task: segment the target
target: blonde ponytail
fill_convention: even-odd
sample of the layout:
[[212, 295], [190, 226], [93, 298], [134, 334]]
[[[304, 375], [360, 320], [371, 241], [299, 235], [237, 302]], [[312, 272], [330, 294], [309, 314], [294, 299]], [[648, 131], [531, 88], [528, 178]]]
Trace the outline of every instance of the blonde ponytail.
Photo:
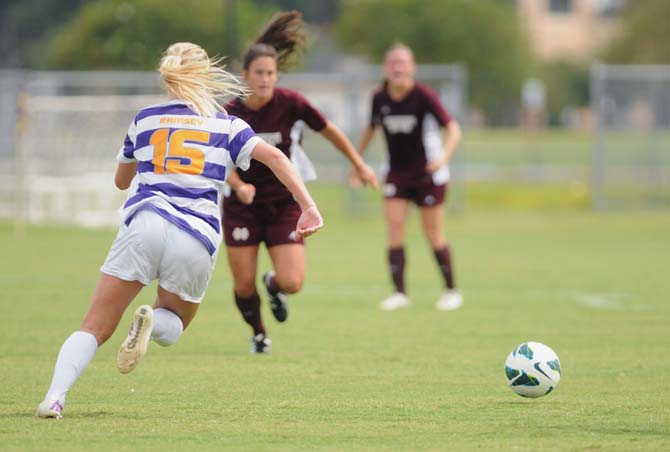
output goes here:
[[218, 111], [223, 111], [223, 107], [217, 99], [223, 96], [237, 96], [247, 94], [246, 90], [237, 78], [223, 69], [220, 64], [222, 59], [210, 59], [204, 49], [194, 43], [182, 42], [171, 45], [166, 51], [161, 61], [158, 69], [169, 93], [179, 99], [186, 101], [197, 114], [204, 117], [214, 117]]

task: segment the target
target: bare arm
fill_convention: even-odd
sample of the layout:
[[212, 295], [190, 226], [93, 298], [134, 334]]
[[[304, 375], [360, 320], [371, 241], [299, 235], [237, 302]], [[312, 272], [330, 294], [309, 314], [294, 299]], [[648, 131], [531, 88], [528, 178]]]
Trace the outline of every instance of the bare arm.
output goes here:
[[137, 171], [137, 161], [132, 163], [119, 163], [117, 169], [115, 176], [115, 185], [121, 190], [126, 190], [130, 185]]
[[270, 145], [265, 142], [261, 141], [254, 148], [251, 155], [255, 159], [266, 165], [293, 195], [301, 209], [302, 213], [298, 221], [296, 231], [299, 235], [305, 237], [315, 232], [323, 226], [323, 221], [314, 201], [300, 178], [295, 171], [289, 159], [278, 149]]
[[378, 183], [374, 172], [364, 161], [360, 154], [356, 150], [351, 142], [341, 130], [336, 126], [332, 122], [328, 121], [326, 126], [320, 133], [336, 147], [352, 164], [357, 175], [364, 184], [372, 186], [375, 190], [378, 189]]
[[359, 152], [362, 156], [364, 154], [368, 146], [374, 135], [375, 128], [369, 125], [364, 130], [359, 140], [359, 144], [358, 149]]
[[462, 138], [462, 130], [458, 122], [452, 119], [445, 128], [444, 135], [444, 153], [441, 159], [432, 161], [427, 164], [427, 168], [428, 172], [432, 173], [436, 171], [450, 160]]
[[237, 170], [233, 168], [227, 177], [226, 181], [230, 186], [233, 191], [235, 191], [237, 198], [244, 204], [248, 205], [252, 203], [255, 196], [256, 190], [254, 185], [246, 183], [239, 177]]
[[354, 167], [360, 167], [366, 164], [356, 150], [353, 145], [341, 130], [331, 122], [329, 120], [326, 126], [320, 133], [328, 140], [351, 162]]
[[[358, 151], [361, 156], [363, 155], [374, 135], [375, 129], [374, 127], [369, 125], [364, 130], [359, 140], [359, 144]], [[352, 187], [358, 187], [361, 183], [365, 183], [355, 167], [354, 167], [349, 176], [349, 182]], [[379, 187], [375, 178], [375, 183], [373, 186], [375, 190]]]

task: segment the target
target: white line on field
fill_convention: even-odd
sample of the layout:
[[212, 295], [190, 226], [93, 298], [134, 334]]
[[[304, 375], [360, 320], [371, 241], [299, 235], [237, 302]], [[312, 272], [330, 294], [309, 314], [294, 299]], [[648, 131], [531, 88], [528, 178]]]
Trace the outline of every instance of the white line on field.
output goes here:
[[578, 301], [582, 304], [595, 309], [624, 310], [632, 310], [639, 311], [653, 309], [654, 306], [650, 304], [642, 304], [625, 301], [631, 298], [629, 294], [617, 293], [611, 293], [609, 294], [578, 294], [576, 297]]

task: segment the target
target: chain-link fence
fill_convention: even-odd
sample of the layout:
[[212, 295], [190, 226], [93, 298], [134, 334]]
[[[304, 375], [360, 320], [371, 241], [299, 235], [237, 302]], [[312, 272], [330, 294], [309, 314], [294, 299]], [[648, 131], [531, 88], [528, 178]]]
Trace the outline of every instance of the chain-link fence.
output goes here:
[[[39, 223], [59, 223], [91, 226], [117, 224], [116, 210], [125, 196], [114, 188], [115, 155], [136, 112], [142, 107], [165, 100], [157, 73], [138, 72], [70, 72], [0, 71], [0, 108], [2, 115], [0, 127], [0, 217], [13, 217]], [[368, 120], [371, 95], [381, 78], [381, 68], [368, 67], [353, 74], [317, 74], [299, 73], [282, 75], [280, 85], [298, 90], [349, 136], [355, 139]], [[466, 75], [461, 66], [419, 66], [418, 77], [436, 89], [445, 105], [455, 117], [463, 120], [466, 100]], [[303, 146], [312, 160], [321, 182], [344, 182], [349, 168], [347, 161], [324, 139], [306, 131]], [[378, 167], [385, 158], [383, 147], [377, 141], [368, 156], [368, 160]], [[461, 173], [458, 160], [452, 172], [456, 181]], [[350, 200], [355, 204], [357, 198], [353, 195]]]
[[593, 165], [593, 201], [597, 208], [646, 205], [670, 205], [670, 66], [626, 66], [597, 64], [591, 68], [591, 104], [596, 117], [595, 143]]

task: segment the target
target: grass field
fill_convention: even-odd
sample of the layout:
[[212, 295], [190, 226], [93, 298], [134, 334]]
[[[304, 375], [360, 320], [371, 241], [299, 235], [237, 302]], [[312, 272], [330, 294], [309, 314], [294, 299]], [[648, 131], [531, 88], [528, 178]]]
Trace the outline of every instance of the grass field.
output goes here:
[[[433, 305], [441, 289], [433, 259], [420, 234], [414, 214], [408, 237], [408, 289], [415, 305], [407, 311], [381, 312], [376, 303], [390, 292], [384, 260], [384, 228], [379, 215], [344, 216], [341, 195], [331, 190], [317, 190], [328, 226], [308, 242], [309, 275], [303, 291], [292, 299], [289, 322], [278, 326], [264, 307], [274, 348], [271, 356], [251, 356], [248, 352], [248, 329], [233, 306], [228, 268], [221, 258], [200, 313], [177, 345], [168, 350], [152, 345], [144, 363], [133, 373], [123, 377], [115, 369], [115, 352], [127, 330], [129, 315], [70, 392], [62, 421], [34, 419], [34, 411], [48, 386], [56, 354], [63, 340], [78, 327], [115, 230], [91, 231], [67, 228], [29, 227], [21, 237], [14, 236], [11, 224], [0, 224], [2, 299], [5, 322], [0, 331], [0, 361], [3, 384], [0, 402], [0, 448], [4, 450], [529, 450], [670, 450], [670, 280], [667, 276], [670, 245], [670, 211], [624, 211], [601, 213], [566, 208], [554, 211], [474, 209], [449, 217], [446, 229], [453, 244], [459, 280], [466, 303], [459, 312], [436, 312]], [[542, 400], [526, 400], [507, 389], [503, 369], [506, 356], [519, 343], [530, 340], [547, 343], [558, 353], [564, 372], [557, 390]], [[153, 287], [141, 294], [133, 306], [152, 300]]]

